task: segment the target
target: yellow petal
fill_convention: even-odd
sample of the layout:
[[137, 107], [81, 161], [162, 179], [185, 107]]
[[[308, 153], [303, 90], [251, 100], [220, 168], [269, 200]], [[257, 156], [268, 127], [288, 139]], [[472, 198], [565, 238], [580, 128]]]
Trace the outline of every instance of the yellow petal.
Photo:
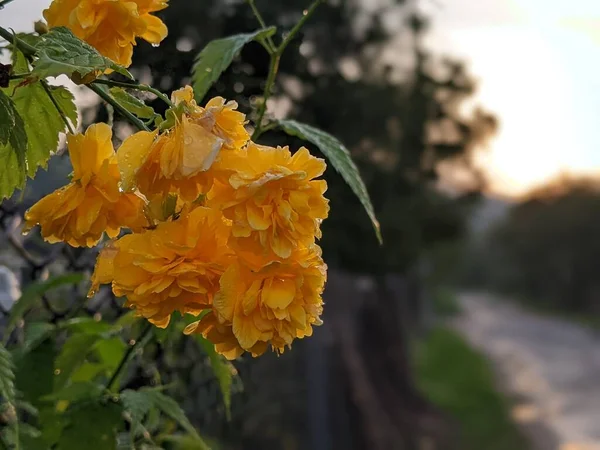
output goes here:
[[158, 44], [164, 39], [165, 39], [168, 33], [168, 30], [165, 24], [158, 18], [149, 14], [144, 14], [141, 18], [145, 23], [147, 27], [146, 31], [139, 37], [153, 44]]
[[290, 279], [273, 279], [271, 285], [263, 288], [262, 297], [263, 303], [273, 309], [285, 309], [291, 304], [294, 299], [296, 292], [296, 288], [295, 281]]
[[127, 138], [122, 144], [117, 153], [117, 158], [120, 174], [121, 172], [121, 181], [123, 190], [128, 191], [135, 189], [135, 178], [138, 171], [145, 161], [151, 151], [153, 143], [158, 131], [156, 130], [152, 132], [140, 131]]

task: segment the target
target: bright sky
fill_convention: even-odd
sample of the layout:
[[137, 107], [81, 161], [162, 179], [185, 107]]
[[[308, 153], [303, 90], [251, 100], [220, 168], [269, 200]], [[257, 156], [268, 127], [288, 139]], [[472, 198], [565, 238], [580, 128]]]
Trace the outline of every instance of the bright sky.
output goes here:
[[468, 59], [472, 71], [480, 82], [479, 101], [488, 109], [496, 113], [502, 123], [497, 137], [492, 143], [487, 166], [494, 190], [506, 194], [518, 194], [562, 171], [583, 172], [600, 172], [600, 0], [549, 1], [545, 0], [438, 0], [427, 9], [434, 14], [434, 34], [431, 39], [431, 45]]
[[[497, 138], [491, 143], [491, 152], [486, 164], [495, 191], [505, 194], [518, 194], [530, 187], [562, 171], [589, 172], [600, 171], [600, 0], [420, 0], [433, 15], [433, 30], [429, 42], [432, 47], [466, 59], [480, 83], [479, 100], [484, 107], [496, 113], [502, 124]], [[13, 27], [17, 31], [30, 30], [32, 22], [40, 17], [49, 0], [16, 0], [0, 12], [0, 25]]]

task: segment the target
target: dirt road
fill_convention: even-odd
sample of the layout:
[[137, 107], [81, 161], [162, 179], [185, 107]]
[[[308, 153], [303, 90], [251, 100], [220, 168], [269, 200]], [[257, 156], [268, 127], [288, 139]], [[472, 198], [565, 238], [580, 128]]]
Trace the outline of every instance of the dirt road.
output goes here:
[[524, 310], [516, 305], [501, 301], [491, 295], [479, 293], [465, 293], [458, 296], [464, 313], [455, 322], [456, 328], [475, 346], [489, 357], [498, 371], [501, 383], [508, 392], [519, 400], [513, 411], [515, 419], [533, 430], [541, 450], [600, 450], [600, 334], [582, 326], [558, 319], [541, 316]]

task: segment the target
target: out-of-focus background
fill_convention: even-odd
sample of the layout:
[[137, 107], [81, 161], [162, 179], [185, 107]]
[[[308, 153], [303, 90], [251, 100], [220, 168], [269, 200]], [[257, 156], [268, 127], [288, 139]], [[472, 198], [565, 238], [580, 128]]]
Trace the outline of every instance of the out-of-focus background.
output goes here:
[[[379, 247], [366, 216], [344, 182], [330, 169], [327, 174], [332, 213], [323, 226], [324, 257], [330, 267], [324, 326], [282, 356], [236, 362], [242, 387], [234, 395], [231, 422], [211, 410], [212, 401], [188, 372], [181, 400], [193, 421], [228, 449], [333, 449], [600, 450], [600, 278], [597, 274], [600, 257], [600, 153], [597, 121], [600, 116], [600, 3], [596, 0], [547, 1], [537, 0], [330, 0], [319, 8], [283, 57], [275, 94], [268, 105], [273, 114], [313, 124], [339, 137], [351, 151], [366, 182], [382, 227], [384, 245]], [[211, 39], [256, 29], [256, 21], [246, 2], [217, 0], [174, 1], [161, 15], [169, 27], [169, 36], [157, 50], [140, 43], [134, 55], [133, 74], [167, 92], [187, 83], [195, 55]], [[249, 44], [210, 94], [237, 100], [245, 113], [263, 89], [269, 59], [259, 44]], [[49, 2], [45, 0], [16, 0], [0, 12], [0, 25], [28, 32]], [[25, 206], [61, 184], [71, 169], [65, 156], [55, 156], [48, 170], [29, 184], [22, 197]], [[309, 4], [308, 0], [255, 1], [267, 23], [290, 28]], [[5, 310], [18, 295], [20, 272], [3, 236], [0, 246], [0, 300]], [[84, 121], [106, 120], [106, 111], [78, 93]], [[264, 143], [302, 145], [274, 132], [264, 135]]]

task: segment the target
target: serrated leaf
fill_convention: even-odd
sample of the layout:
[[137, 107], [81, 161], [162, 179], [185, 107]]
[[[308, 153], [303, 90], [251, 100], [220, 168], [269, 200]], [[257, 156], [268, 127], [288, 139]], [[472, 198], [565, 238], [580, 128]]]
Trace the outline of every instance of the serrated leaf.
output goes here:
[[77, 108], [75, 102], [75, 98], [72, 92], [66, 88], [62, 86], [49, 86], [49, 90], [55, 100], [59, 106], [62, 112], [63, 112], [73, 125], [74, 129], [78, 127], [78, 113]]
[[271, 36], [276, 32], [276, 27], [270, 27], [250, 33], [240, 34], [219, 39], [209, 42], [199, 54], [196, 59], [192, 72], [192, 79], [195, 97], [197, 102], [200, 103], [213, 83], [218, 80], [221, 74], [227, 69], [244, 45], [254, 40], [260, 40]]
[[112, 450], [116, 449], [117, 443], [117, 434], [122, 426], [121, 407], [115, 403], [89, 403], [68, 409], [67, 416], [70, 423], [64, 429], [59, 440], [57, 448], [61, 450], [79, 450], [83, 447], [87, 450]]
[[122, 88], [118, 87], [112, 87], [110, 90], [110, 94], [126, 109], [138, 117], [144, 119], [148, 119], [154, 117], [155, 112], [150, 106], [146, 105], [143, 101], [132, 95]]
[[231, 416], [231, 389], [233, 377], [232, 364], [221, 355], [216, 352], [215, 347], [211, 342], [199, 335], [194, 335], [200, 346], [206, 354], [208, 356], [213, 373], [219, 384], [226, 412], [227, 419], [230, 420]]
[[124, 409], [129, 415], [132, 427], [132, 433], [135, 438], [138, 434], [138, 430], [143, 429], [142, 421], [143, 423], [144, 418], [154, 406], [153, 397], [147, 395], [143, 392], [126, 389], [121, 393], [120, 398]]
[[11, 404], [15, 402], [15, 380], [14, 367], [11, 354], [8, 351], [3, 345], [0, 345], [0, 396]]
[[309, 125], [303, 124], [293, 120], [281, 120], [277, 123], [287, 134], [298, 137], [310, 142], [318, 147], [334, 168], [343, 178], [358, 198], [366, 211], [373, 225], [377, 237], [380, 243], [383, 243], [379, 223], [377, 219], [368, 193], [357, 167], [351, 158], [350, 153], [346, 147], [337, 139], [333, 136], [321, 130]]
[[[58, 148], [59, 136], [65, 130], [66, 126], [58, 110], [49, 95], [53, 96], [58, 106], [70, 121], [77, 125], [77, 112], [72, 94], [64, 87], [48, 87], [48, 93], [40, 81], [31, 81], [21, 86], [21, 80], [12, 80], [8, 88], [2, 90], [3, 94], [10, 97], [23, 123], [24, 134], [20, 132], [21, 126], [16, 126], [12, 138], [7, 145], [0, 145], [0, 199], [8, 197], [13, 193], [15, 189], [24, 187], [27, 176], [33, 177], [40, 166], [45, 167], [50, 156]], [[25, 72], [29, 70], [28, 64], [21, 52], [13, 52], [15, 59], [15, 71]]]
[[10, 315], [5, 332], [5, 343], [16, 325], [26, 312], [33, 307], [43, 294], [54, 288], [62, 285], [79, 283], [83, 278], [83, 274], [76, 273], [66, 274], [54, 277], [46, 281], [32, 284], [25, 289], [17, 302], [11, 307]]
[[[143, 418], [151, 409], [156, 408], [179, 424], [199, 445], [204, 445], [200, 448], [210, 450], [209, 448], [200, 437], [195, 429], [186, 416], [183, 410], [174, 399], [164, 394], [155, 388], [143, 388], [137, 391], [126, 390], [127, 394], [125, 399], [121, 396], [123, 402], [124, 402], [125, 409], [129, 411], [133, 420], [134, 416], [139, 423]], [[129, 405], [125, 406], [125, 401]]]
[[32, 74], [42, 78], [64, 74], [72, 78], [77, 82], [84, 83], [91, 81], [109, 69], [119, 73], [133, 80], [132, 75], [123, 67], [103, 56], [94, 48], [77, 37], [66, 27], [57, 27], [51, 29], [48, 33], [41, 36], [41, 40], [35, 45], [37, 60], [33, 62], [34, 67]]
[[14, 151], [23, 155], [23, 160], [27, 147], [27, 138], [23, 121], [13, 101], [4, 92], [0, 91], [0, 145], [11, 145]]
[[104, 387], [100, 384], [88, 381], [89, 382], [79, 382], [71, 384], [60, 390], [44, 396], [43, 395], [42, 400], [49, 401], [57, 401], [62, 400], [71, 402], [75, 402], [84, 400], [88, 400], [100, 397], [104, 391]]
[[63, 346], [59, 355], [56, 360], [55, 365], [56, 375], [54, 381], [54, 390], [56, 391], [63, 388], [69, 380], [70, 376], [80, 364], [84, 362], [86, 356], [92, 349], [98, 340], [102, 338], [102, 334], [77, 334], [70, 337]]

